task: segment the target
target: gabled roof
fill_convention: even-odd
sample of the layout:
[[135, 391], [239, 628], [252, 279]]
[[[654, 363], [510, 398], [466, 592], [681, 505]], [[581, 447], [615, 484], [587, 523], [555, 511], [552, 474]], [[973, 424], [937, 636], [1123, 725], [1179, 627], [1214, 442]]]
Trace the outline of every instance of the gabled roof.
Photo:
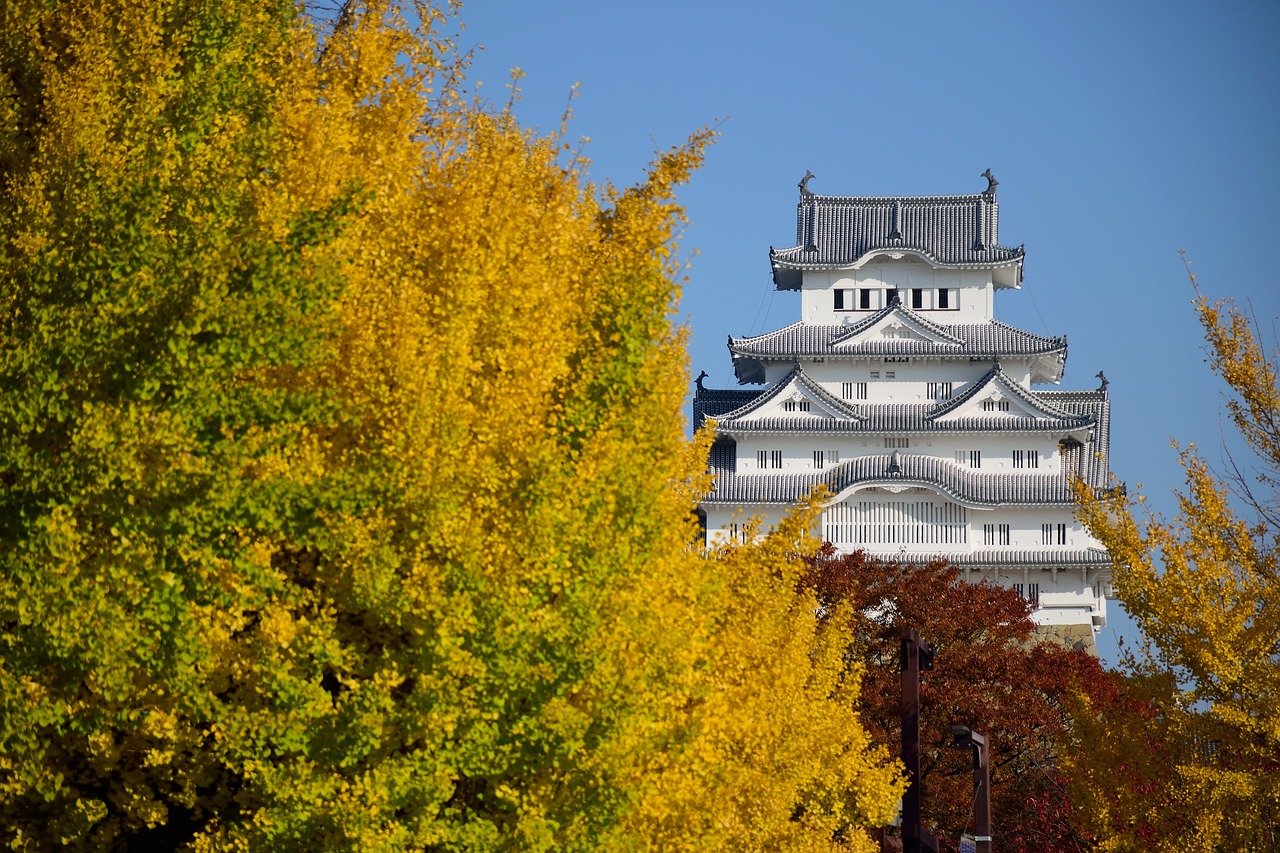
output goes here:
[[800, 365], [796, 365], [790, 373], [772, 387], [759, 394], [739, 409], [726, 413], [720, 418], [720, 422], [741, 422], [749, 420], [761, 420], [757, 414], [782, 397], [796, 393], [828, 410], [826, 415], [810, 413], [786, 418], [802, 423], [835, 420], [860, 420], [862, 416], [852, 406], [829, 393], [807, 375]]
[[693, 429], [699, 429], [707, 418], [718, 418], [725, 413], [733, 411], [742, 407], [765, 392], [761, 390], [749, 389], [707, 389], [698, 384], [693, 401]]
[[819, 484], [825, 484], [832, 495], [837, 496], [859, 486], [885, 485], [926, 488], [940, 493], [961, 504], [980, 507], [1053, 505], [1068, 506], [1075, 504], [1070, 482], [1058, 473], [985, 473], [960, 466], [943, 457], [896, 453], [859, 456], [822, 472], [786, 474], [755, 473], [747, 474], [720, 474], [703, 504], [791, 504], [806, 496]]
[[1056, 406], [1051, 400], [1022, 388], [1018, 382], [1004, 373], [997, 360], [991, 369], [981, 378], [972, 384], [961, 394], [946, 402], [935, 410], [930, 419], [936, 422], [955, 421], [968, 421], [975, 417], [999, 421], [1002, 417], [1010, 421], [1027, 419], [1027, 414], [1014, 414], [987, 416], [973, 411], [977, 401], [991, 397], [1011, 398], [1021, 404], [1020, 408], [1025, 412], [1029, 411], [1031, 420], [1042, 420], [1068, 424], [1074, 429], [1091, 426], [1094, 420], [1086, 414], [1074, 414]]
[[[793, 361], [816, 358], [854, 358], [904, 356], [968, 359], [988, 359], [1046, 355], [1065, 362], [1067, 343], [1066, 337], [1048, 338], [1023, 331], [996, 320], [975, 324], [939, 325], [925, 319], [901, 306], [884, 309], [854, 326], [795, 323], [770, 333], [748, 338], [729, 338], [728, 346], [734, 361], [735, 374], [741, 384], [764, 382], [764, 361]], [[892, 312], [901, 312], [900, 318], [929, 329], [940, 338], [936, 340], [875, 338], [857, 341], [858, 330], [867, 330], [889, 317]]]
[[[931, 322], [903, 306], [900, 299], [896, 298], [889, 306], [878, 311], [849, 328], [845, 334], [835, 336], [830, 342], [831, 346], [851, 347], [861, 344], [908, 340], [924, 341], [941, 346], [964, 346], [964, 341], [951, 333], [948, 328]], [[898, 330], [913, 334], [917, 337], [885, 335], [886, 332], [893, 332]]]
[[929, 197], [857, 197], [803, 194], [797, 208], [796, 246], [769, 252], [776, 286], [784, 290], [799, 289], [802, 270], [851, 268], [880, 251], [917, 255], [939, 268], [970, 268], [1021, 267], [1024, 249], [998, 246], [998, 205], [994, 193]]

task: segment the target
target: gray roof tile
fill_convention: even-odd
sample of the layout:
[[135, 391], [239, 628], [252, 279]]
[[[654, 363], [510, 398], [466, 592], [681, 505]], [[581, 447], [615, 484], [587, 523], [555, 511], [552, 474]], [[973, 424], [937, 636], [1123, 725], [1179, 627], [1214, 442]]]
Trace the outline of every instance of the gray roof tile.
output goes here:
[[798, 270], [850, 266], [868, 253], [879, 249], [916, 251], [941, 267], [983, 267], [1020, 265], [1024, 255], [1022, 247], [1012, 248], [998, 246], [998, 203], [992, 194], [932, 197], [857, 197], [805, 195], [797, 206], [797, 244], [790, 248], [770, 251], [775, 281], [780, 290], [799, 288]]
[[[722, 473], [717, 479], [710, 494], [703, 499], [703, 504], [791, 504], [804, 497], [820, 484], [825, 484], [834, 495], [854, 485], [881, 483], [888, 485], [933, 487], [962, 503], [987, 506], [1073, 505], [1074, 501], [1069, 480], [1057, 473], [986, 473], [963, 467], [940, 457], [896, 453], [860, 456], [821, 472], [785, 474], [756, 473], [746, 474]], [[898, 472], [889, 473], [895, 455], [898, 461]]]

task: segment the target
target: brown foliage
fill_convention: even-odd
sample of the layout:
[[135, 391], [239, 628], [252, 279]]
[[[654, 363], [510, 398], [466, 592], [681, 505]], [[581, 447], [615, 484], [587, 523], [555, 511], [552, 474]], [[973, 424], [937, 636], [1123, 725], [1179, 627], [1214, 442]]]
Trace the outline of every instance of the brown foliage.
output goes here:
[[1077, 685], [1089, 693], [1102, 688], [1106, 678], [1097, 659], [1087, 652], [1035, 640], [1030, 607], [1014, 590], [987, 582], [966, 584], [958, 569], [939, 560], [923, 565], [879, 561], [860, 552], [838, 555], [828, 546], [803, 581], [813, 587], [829, 616], [849, 614], [858, 645], [849, 656], [866, 664], [860, 707], [863, 723], [874, 738], [897, 750], [901, 736], [899, 641], [903, 627], [915, 628], [936, 650], [934, 668], [922, 678], [920, 721], [924, 819], [941, 839], [956, 839], [971, 822], [973, 794], [969, 752], [952, 748], [948, 726], [960, 723], [988, 736], [991, 746], [993, 817], [1000, 849], [1014, 851], [1077, 851], [1088, 847], [1074, 826], [1054, 754], [1069, 724], [1067, 702]]

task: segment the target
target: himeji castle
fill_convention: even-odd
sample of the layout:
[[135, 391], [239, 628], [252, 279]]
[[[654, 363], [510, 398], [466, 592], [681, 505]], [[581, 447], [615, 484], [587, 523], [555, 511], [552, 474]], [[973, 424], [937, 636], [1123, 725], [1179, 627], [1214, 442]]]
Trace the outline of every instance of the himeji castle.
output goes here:
[[709, 463], [715, 478], [713, 490], [701, 503], [709, 545], [742, 536], [749, 518], [772, 524], [820, 483], [828, 489], [819, 535], [842, 551], [864, 550], [875, 557], [920, 562], [940, 556], [961, 569], [970, 582], [990, 581], [1015, 588], [1032, 602], [1041, 631], [1093, 649], [1093, 634], [1104, 625], [1111, 564], [1106, 550], [1073, 518], [1072, 478], [1105, 488], [1109, 477], [1109, 399], [1104, 375], [1097, 391], [1042, 390], [1059, 383], [1064, 373], [1068, 340], [1029, 333], [994, 319], [994, 300], [1021, 286], [1024, 250], [999, 243], [996, 181], [987, 170], [988, 189], [973, 195], [926, 197], [845, 197], [813, 194], [801, 180], [795, 247], [769, 251], [776, 289], [800, 292], [800, 321], [760, 336], [728, 339], [737, 383], [761, 388], [716, 390], [698, 380], [694, 403], [695, 425], [712, 418], [718, 432]]

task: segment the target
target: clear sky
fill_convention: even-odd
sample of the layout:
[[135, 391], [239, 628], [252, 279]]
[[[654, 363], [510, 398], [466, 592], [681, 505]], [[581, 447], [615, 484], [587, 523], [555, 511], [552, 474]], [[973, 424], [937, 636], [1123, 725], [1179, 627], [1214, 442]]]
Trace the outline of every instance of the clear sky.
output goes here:
[[[679, 316], [692, 331], [691, 367], [708, 371], [710, 388], [735, 385], [725, 338], [770, 331], [799, 319], [798, 294], [773, 291], [767, 249], [794, 245], [797, 181], [811, 169], [813, 192], [836, 195], [941, 195], [979, 192], [986, 167], [999, 179], [1001, 244], [1027, 246], [1023, 288], [997, 295], [997, 317], [1033, 333], [1069, 337], [1065, 389], [1095, 388], [1099, 369], [1111, 381], [1113, 471], [1132, 488], [1140, 484], [1158, 509], [1170, 512], [1181, 475], [1169, 440], [1194, 441], [1218, 463], [1224, 430], [1220, 385], [1205, 365], [1202, 338], [1190, 306], [1193, 293], [1176, 251], [1185, 247], [1206, 293], [1250, 306], [1269, 336], [1280, 321], [1280, 166], [1280, 5], [1273, 2], [1151, 3], [758, 2], [557, 0], [473, 2], [462, 8], [463, 48], [480, 46], [469, 78], [486, 97], [503, 104], [510, 67], [525, 71], [517, 114], [525, 124], [555, 131], [574, 83], [581, 83], [569, 138], [587, 137], [592, 180], [626, 186], [640, 180], [653, 152], [679, 143], [696, 128], [719, 121], [722, 136], [682, 197], [691, 220], [682, 242], [691, 264]], [[1117, 636], [1135, 642], [1138, 632], [1113, 601], [1110, 627], [1098, 638], [1101, 657], [1114, 663]]]

